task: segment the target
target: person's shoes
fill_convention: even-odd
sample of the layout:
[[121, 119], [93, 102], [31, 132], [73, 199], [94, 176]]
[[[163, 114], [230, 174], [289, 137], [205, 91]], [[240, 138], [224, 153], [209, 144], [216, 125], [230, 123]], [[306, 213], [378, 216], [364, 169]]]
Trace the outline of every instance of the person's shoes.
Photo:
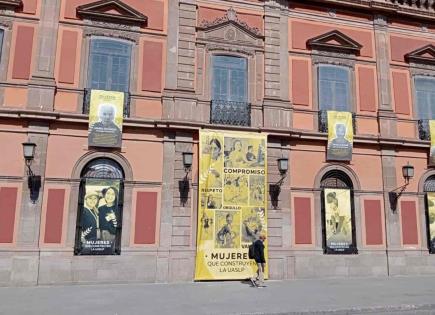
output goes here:
[[254, 279], [252, 278], [250, 278], [250, 280], [252, 284], [252, 286], [257, 287], [257, 285]]

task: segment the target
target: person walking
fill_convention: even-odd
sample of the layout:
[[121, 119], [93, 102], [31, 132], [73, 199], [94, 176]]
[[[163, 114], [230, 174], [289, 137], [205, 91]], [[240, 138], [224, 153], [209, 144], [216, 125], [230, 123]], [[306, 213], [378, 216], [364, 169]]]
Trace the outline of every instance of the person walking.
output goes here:
[[264, 282], [264, 273], [266, 261], [265, 259], [264, 250], [265, 246], [264, 243], [266, 239], [266, 235], [264, 234], [260, 234], [259, 239], [256, 240], [253, 245], [254, 245], [254, 259], [257, 265], [257, 273], [256, 277], [251, 278], [251, 281], [253, 285], [260, 288], [265, 287]]

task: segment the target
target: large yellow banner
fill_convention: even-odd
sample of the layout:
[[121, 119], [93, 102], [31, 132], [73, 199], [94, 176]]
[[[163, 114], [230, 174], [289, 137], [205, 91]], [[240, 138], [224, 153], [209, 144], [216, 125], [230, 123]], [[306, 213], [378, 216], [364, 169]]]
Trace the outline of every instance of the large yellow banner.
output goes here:
[[435, 120], [429, 120], [430, 138], [431, 142], [429, 160], [429, 164], [433, 166], [434, 164], [435, 166]]
[[428, 192], [427, 195], [427, 204], [429, 231], [429, 245], [430, 251], [431, 253], [435, 253], [435, 192]]
[[[244, 279], [253, 276], [257, 270], [254, 260], [248, 259], [248, 246], [262, 234], [267, 232], [267, 174], [266, 170], [267, 162], [267, 136], [262, 134], [239, 132], [226, 132], [205, 130], [200, 132], [199, 204], [198, 211], [197, 252], [196, 260], [195, 280]], [[264, 254], [267, 258], [267, 243]], [[265, 277], [268, 271], [266, 264]]]
[[349, 112], [327, 111], [328, 123], [328, 137], [327, 160], [342, 160], [349, 161], [352, 159], [353, 137], [353, 131], [352, 114]]

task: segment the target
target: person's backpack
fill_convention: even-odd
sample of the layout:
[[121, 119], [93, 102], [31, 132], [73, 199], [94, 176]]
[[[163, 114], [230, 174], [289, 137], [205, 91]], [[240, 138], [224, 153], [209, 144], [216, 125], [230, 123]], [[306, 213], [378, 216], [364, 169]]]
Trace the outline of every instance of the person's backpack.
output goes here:
[[253, 242], [249, 245], [248, 250], [248, 258], [250, 259], [254, 259], [255, 257], [255, 253], [254, 255], [255, 250], [254, 246], [254, 242]]

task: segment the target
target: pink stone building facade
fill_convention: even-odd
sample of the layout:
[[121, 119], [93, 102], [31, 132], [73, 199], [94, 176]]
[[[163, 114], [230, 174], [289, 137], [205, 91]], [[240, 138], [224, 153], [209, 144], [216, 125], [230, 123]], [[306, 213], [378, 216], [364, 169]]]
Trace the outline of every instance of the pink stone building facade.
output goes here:
[[[430, 254], [429, 221], [426, 193], [434, 190], [435, 170], [429, 166], [428, 119], [435, 119], [435, 36], [433, 1], [364, 0], [359, 2], [342, 0], [293, 1], [121, 0], [2, 0], [0, 4], [0, 268], [0, 285], [25, 285], [71, 283], [136, 282], [180, 282], [193, 280], [195, 264], [198, 197], [198, 141], [201, 128], [268, 133], [268, 183], [272, 185], [281, 179], [276, 159], [289, 158], [289, 168], [277, 196], [269, 196], [268, 222], [269, 270], [271, 279], [284, 279], [425, 274], [435, 274], [435, 255]], [[123, 184], [122, 228], [118, 255], [90, 256], [75, 255], [81, 181], [90, 164], [109, 159], [121, 171]], [[328, 255], [324, 253], [321, 195], [326, 182], [332, 179], [352, 190], [355, 242], [359, 253], [350, 255]], [[88, 92], [95, 88], [121, 90], [127, 94], [121, 149], [101, 149], [88, 146]], [[326, 160], [327, 133], [324, 127], [324, 110], [343, 109], [353, 113], [355, 132], [352, 162], [333, 162]], [[27, 140], [36, 144], [35, 157], [31, 165], [33, 173], [41, 176], [41, 186], [32, 198], [21, 144]], [[408, 163], [414, 167], [415, 174], [398, 200], [397, 209], [392, 209], [389, 193], [403, 185], [402, 167]], [[185, 175], [183, 152], [193, 152], [187, 197], [179, 186]]]

